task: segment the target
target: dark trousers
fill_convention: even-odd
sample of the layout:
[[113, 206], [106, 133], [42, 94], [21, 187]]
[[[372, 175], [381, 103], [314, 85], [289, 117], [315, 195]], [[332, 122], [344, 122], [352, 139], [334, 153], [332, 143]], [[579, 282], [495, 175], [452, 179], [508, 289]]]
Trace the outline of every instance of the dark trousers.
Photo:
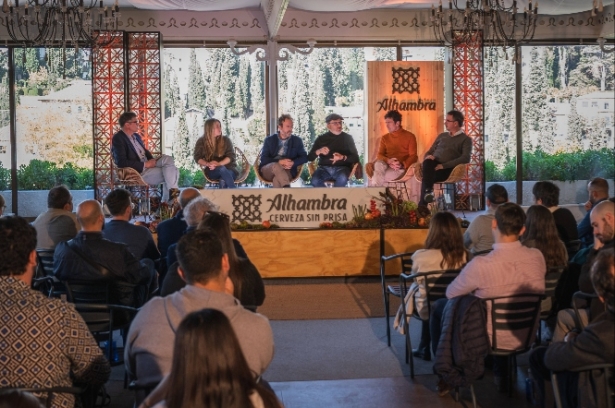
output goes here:
[[[538, 389], [538, 401], [540, 407], [545, 407], [545, 394], [547, 391], [545, 387], [545, 382], [550, 383], [550, 370], [545, 366], [544, 359], [547, 347], [538, 347], [529, 356], [530, 369], [532, 376]], [[578, 382], [578, 373], [565, 371], [557, 374], [558, 384], [563, 407], [577, 407]]]
[[435, 167], [441, 163], [439, 161], [430, 159], [425, 159], [422, 164], [422, 172], [423, 176], [421, 184], [421, 192], [419, 204], [425, 205], [424, 197], [427, 191], [432, 191], [435, 183], [445, 181], [449, 177], [453, 170], [453, 168], [448, 168], [439, 170], [435, 170]]
[[[440, 299], [435, 301], [431, 308], [430, 325], [431, 343], [434, 356], [437, 350], [441, 335], [443, 313], [449, 299]], [[499, 356], [491, 356], [493, 363], [492, 367], [493, 367], [494, 376], [503, 378], [508, 376], [508, 361], [507, 357]]]

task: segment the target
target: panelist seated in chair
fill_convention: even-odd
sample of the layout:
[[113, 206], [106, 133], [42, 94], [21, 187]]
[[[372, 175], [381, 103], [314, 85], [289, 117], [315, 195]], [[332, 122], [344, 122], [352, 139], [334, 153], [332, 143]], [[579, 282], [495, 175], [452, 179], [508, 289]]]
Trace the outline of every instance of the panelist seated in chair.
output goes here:
[[388, 182], [392, 181], [400, 177], [418, 160], [417, 149], [417, 142], [414, 134], [402, 128], [401, 124], [402, 116], [397, 110], [390, 110], [385, 115], [385, 124], [389, 132], [381, 138], [377, 155], [377, 159], [374, 164], [373, 176], [371, 182], [371, 186], [386, 186]]
[[236, 167], [236, 159], [233, 145], [230, 139], [226, 136], [222, 136], [221, 124], [219, 120], [211, 118], [207, 120], [204, 125], [204, 135], [199, 138], [196, 143], [193, 156], [196, 163], [202, 168], [209, 179], [214, 180], [219, 180], [220, 188], [235, 188], [235, 180], [238, 174]]
[[175, 165], [172, 157], [167, 155], [162, 155], [156, 158], [146, 148], [140, 135], [137, 133], [139, 129], [139, 122], [137, 118], [137, 114], [133, 112], [124, 112], [119, 119], [119, 123], [121, 130], [114, 134], [112, 140], [112, 153], [115, 164], [120, 168], [130, 167], [140, 173], [144, 181], [150, 185], [157, 185], [161, 183], [165, 184], [162, 199], [165, 201], [169, 199], [169, 189], [178, 189], [179, 171]]
[[337, 114], [333, 113], [326, 117], [326, 125], [329, 131], [321, 135], [316, 139], [312, 148], [308, 154], [308, 161], [313, 161], [319, 156], [318, 166], [312, 176], [311, 184], [315, 187], [324, 187], [326, 181], [334, 181], [334, 187], [344, 187], [346, 186], [354, 164], [359, 162], [359, 156], [352, 136], [343, 131], [343, 117]]
[[[572, 407], [606, 407], [604, 384], [600, 377], [605, 373], [596, 370], [580, 372], [575, 371], [589, 365], [604, 364], [613, 364], [615, 357], [615, 326], [614, 322], [615, 304], [615, 272], [613, 251], [600, 251], [595, 259], [590, 272], [592, 284], [600, 300], [606, 304], [606, 310], [582, 330], [572, 330], [564, 337], [563, 341], [555, 341], [548, 346], [535, 349], [530, 356], [530, 368], [534, 379], [538, 384], [538, 397], [540, 406], [553, 406], [553, 404], [546, 405], [545, 396], [551, 396], [550, 388], [544, 383], [550, 380], [550, 370], [557, 373], [559, 389], [562, 394], [563, 406]], [[613, 389], [608, 394], [612, 395]]]
[[137, 260], [125, 244], [113, 242], [103, 238], [102, 229], [105, 222], [101, 205], [95, 200], [87, 200], [79, 204], [77, 211], [77, 217], [82, 229], [74, 239], [58, 244], [54, 253], [54, 274], [60, 281], [93, 281], [110, 280], [110, 303], [138, 307], [142, 305], [157, 288], [157, 279], [153, 261], [149, 259]]
[[470, 162], [472, 147], [472, 139], [461, 130], [464, 122], [464, 117], [462, 113], [456, 110], [452, 110], [447, 113], [445, 124], [447, 131], [439, 134], [430, 148], [426, 153], [422, 165], [422, 175], [421, 192], [419, 205], [426, 205], [425, 196], [433, 194], [433, 187], [435, 183], [445, 181], [457, 165]]
[[299, 166], [304, 165], [307, 161], [307, 153], [300, 137], [292, 134], [293, 126], [293, 120], [291, 116], [287, 114], [283, 114], [278, 119], [278, 133], [267, 137], [264, 142], [261, 154], [261, 158], [259, 167], [260, 173], [264, 179], [272, 181], [274, 187], [278, 188], [285, 187], [290, 187], [291, 180], [297, 176]]

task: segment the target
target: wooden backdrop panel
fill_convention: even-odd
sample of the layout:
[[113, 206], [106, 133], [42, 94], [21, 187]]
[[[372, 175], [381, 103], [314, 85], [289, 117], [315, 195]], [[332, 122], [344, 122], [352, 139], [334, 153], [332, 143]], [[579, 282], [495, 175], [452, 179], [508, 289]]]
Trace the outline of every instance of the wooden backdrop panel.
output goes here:
[[[399, 110], [402, 115], [402, 127], [415, 134], [417, 139], [419, 159], [421, 161], [424, 154], [429, 148], [439, 133], [443, 132], [444, 126], [444, 63], [435, 61], [371, 61], [367, 63], [368, 115], [368, 136], [367, 144], [368, 162], [374, 161], [377, 153], [380, 137], [388, 132], [384, 122], [384, 116], [388, 110], [395, 109]], [[400, 92], [393, 92], [393, 68], [400, 69], [419, 68], [418, 85], [418, 91], [412, 89]], [[435, 109], [408, 110], [408, 102], [415, 102], [420, 106], [419, 99], [425, 103], [435, 103]]]

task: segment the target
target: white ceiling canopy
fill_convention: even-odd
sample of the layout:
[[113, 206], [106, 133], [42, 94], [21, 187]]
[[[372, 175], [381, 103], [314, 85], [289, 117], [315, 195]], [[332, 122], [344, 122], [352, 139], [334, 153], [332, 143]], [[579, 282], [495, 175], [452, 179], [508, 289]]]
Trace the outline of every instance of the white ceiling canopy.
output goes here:
[[122, 6], [150, 10], [179, 10], [202, 11], [213, 11], [258, 8], [260, 5], [260, 0], [121, 0], [119, 4], [121, 9]]
[[[309, 11], [334, 12], [347, 11], [353, 11], [388, 8], [399, 9], [425, 9], [429, 8], [433, 5], [437, 7], [439, 2], [435, 0], [323, 0], [289, 0], [289, 7]], [[539, 0], [539, 14], [553, 15], [570, 14], [590, 10], [592, 6], [592, 0]], [[517, 0], [519, 11], [528, 6], [529, 0]], [[613, 4], [614, 0], [603, 0], [604, 6]], [[448, 0], [442, 0], [443, 7], [448, 8]], [[512, 5], [513, 0], [504, 0], [504, 4]], [[465, 6], [465, 0], [461, 0], [459, 4]], [[535, 0], [532, 4], [536, 4]]]

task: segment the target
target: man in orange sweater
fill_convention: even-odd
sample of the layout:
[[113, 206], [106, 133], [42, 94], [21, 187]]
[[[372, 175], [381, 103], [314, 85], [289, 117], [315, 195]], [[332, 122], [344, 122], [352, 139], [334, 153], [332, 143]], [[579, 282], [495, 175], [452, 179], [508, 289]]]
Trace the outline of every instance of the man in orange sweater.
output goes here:
[[396, 110], [391, 110], [386, 113], [385, 118], [385, 123], [389, 132], [381, 138], [377, 158], [374, 164], [374, 171], [371, 184], [373, 186], [385, 186], [388, 182], [396, 179], [403, 175], [409, 167], [418, 160], [416, 138], [414, 134], [405, 130], [401, 126], [402, 115]]

